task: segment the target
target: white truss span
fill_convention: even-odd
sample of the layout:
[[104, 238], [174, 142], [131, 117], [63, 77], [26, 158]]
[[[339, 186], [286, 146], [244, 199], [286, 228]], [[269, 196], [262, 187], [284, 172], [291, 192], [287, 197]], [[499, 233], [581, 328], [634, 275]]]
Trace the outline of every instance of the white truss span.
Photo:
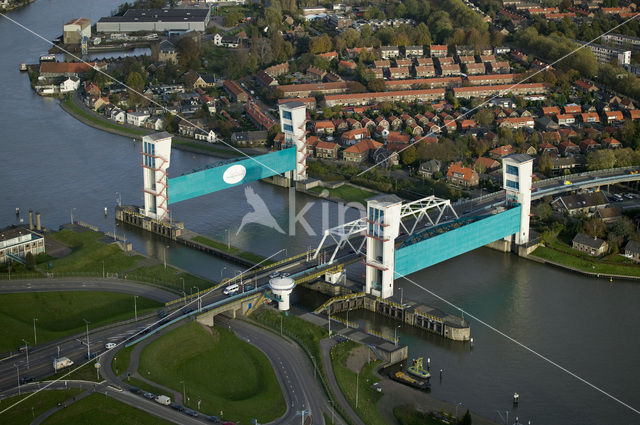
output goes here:
[[[428, 220], [427, 226], [433, 226], [440, 223], [446, 210], [449, 209], [454, 217], [458, 218], [457, 214], [450, 204], [450, 200], [440, 198], [433, 196], [429, 196], [422, 199], [410, 202], [402, 206], [400, 217], [401, 217], [400, 225], [407, 234], [413, 234], [423, 220]], [[366, 232], [368, 223], [365, 217], [325, 230], [323, 237], [312, 259], [316, 259], [328, 237], [330, 237], [336, 244], [332, 254], [328, 262], [329, 265], [334, 261], [338, 251], [347, 245], [357, 254], [363, 253], [365, 238], [355, 246], [350, 240], [354, 235], [362, 235]]]
[[329, 236], [336, 244], [336, 245], [328, 264], [333, 262], [338, 251], [347, 245], [357, 254], [362, 253], [362, 249], [364, 245], [365, 239], [364, 237], [357, 247], [351, 243], [350, 238], [356, 235], [361, 235], [367, 230], [367, 222], [365, 218], [359, 218], [359, 219], [325, 230], [323, 237], [319, 245], [314, 254], [313, 259], [316, 259], [321, 250], [323, 245]]
[[[402, 207], [400, 215], [401, 219], [400, 224], [403, 230], [409, 235], [414, 233], [423, 218], [429, 221], [428, 226], [434, 226], [440, 223], [446, 210], [449, 209], [455, 218], [458, 218], [456, 211], [451, 207], [450, 200], [439, 198], [435, 196], [429, 196], [424, 198], [404, 204]], [[411, 225], [409, 218], [414, 219]], [[434, 209], [436, 214], [430, 214]]]

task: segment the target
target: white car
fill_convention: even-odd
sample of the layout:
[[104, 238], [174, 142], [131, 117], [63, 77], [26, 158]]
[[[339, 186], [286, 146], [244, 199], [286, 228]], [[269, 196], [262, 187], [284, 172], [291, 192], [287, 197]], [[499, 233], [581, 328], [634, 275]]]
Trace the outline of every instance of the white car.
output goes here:
[[116, 347], [116, 343], [110, 342], [108, 343], [106, 343], [105, 348], [108, 350], [112, 349]]

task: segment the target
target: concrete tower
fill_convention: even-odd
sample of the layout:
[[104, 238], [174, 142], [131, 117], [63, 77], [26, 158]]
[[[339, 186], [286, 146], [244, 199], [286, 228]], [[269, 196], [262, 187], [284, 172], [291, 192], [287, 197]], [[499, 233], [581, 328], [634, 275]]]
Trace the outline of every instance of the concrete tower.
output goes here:
[[292, 101], [279, 105], [279, 110], [281, 130], [284, 134], [285, 147], [296, 146], [296, 168], [293, 175], [293, 181], [303, 181], [307, 179], [306, 162], [307, 155], [306, 138], [306, 108], [305, 104], [299, 101]]
[[281, 311], [285, 311], [289, 310], [289, 298], [292, 291], [295, 285], [295, 283], [293, 279], [289, 277], [278, 277], [270, 279], [269, 284], [271, 290], [278, 300], [278, 309]]
[[386, 298], [393, 296], [393, 287], [395, 276], [395, 260], [394, 255], [395, 249], [394, 242], [399, 233], [401, 216], [402, 200], [395, 195], [381, 195], [367, 201], [366, 263], [366, 275], [365, 292], [379, 297]]
[[503, 168], [503, 187], [506, 191], [506, 196], [507, 202], [518, 203], [521, 205], [520, 233], [515, 234], [515, 243], [518, 245], [526, 244], [529, 240], [529, 231], [531, 200], [531, 195], [533, 164], [533, 158], [525, 154], [515, 154], [502, 158]]
[[172, 136], [167, 132], [161, 132], [142, 137], [143, 147], [143, 164], [142, 162], [144, 185], [143, 189], [144, 195], [144, 214], [148, 217], [163, 221], [168, 219], [168, 213], [167, 170], [170, 165], [171, 146]]

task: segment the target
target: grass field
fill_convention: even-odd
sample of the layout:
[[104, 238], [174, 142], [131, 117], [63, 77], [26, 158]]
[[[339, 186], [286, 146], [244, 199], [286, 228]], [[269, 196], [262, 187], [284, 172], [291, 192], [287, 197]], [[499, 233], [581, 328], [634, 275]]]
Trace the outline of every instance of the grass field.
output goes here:
[[53, 273], [93, 273], [101, 277], [104, 265], [104, 273], [113, 273], [126, 274], [126, 278], [158, 284], [181, 292], [183, 286], [188, 289], [193, 286], [197, 286], [201, 288], [209, 287], [211, 283], [204, 279], [178, 270], [170, 266], [165, 267], [161, 264], [140, 266], [141, 261], [146, 260], [142, 255], [127, 255], [115, 245], [107, 245], [100, 240], [105, 237], [100, 233], [91, 231], [76, 232], [66, 229], [48, 236], [70, 247], [72, 251], [69, 255], [56, 259], [49, 258], [40, 264], [40, 268], [46, 268]]
[[532, 254], [532, 255], [587, 272], [602, 274], [607, 275], [613, 274], [617, 275], [640, 276], [640, 266], [633, 264], [627, 264], [614, 261], [603, 262], [597, 258], [591, 257], [570, 248], [565, 249], [543, 246], [539, 246]]
[[[72, 380], [81, 380], [98, 382], [102, 382], [102, 377], [98, 377], [95, 367], [95, 363], [91, 362], [76, 370], [68, 375], [63, 379]], [[63, 377], [68, 371], [78, 367], [82, 363], [77, 363], [67, 369], [46, 377], [40, 381], [48, 381], [57, 379]], [[96, 346], [95, 348], [101, 351], [104, 349], [104, 346]]]
[[126, 372], [129, 366], [130, 362], [131, 351], [134, 349], [135, 345], [129, 347], [123, 348], [115, 355], [111, 365], [112, 369], [116, 375], [122, 374], [122, 373]]
[[[79, 394], [82, 390], [78, 389], [72, 389], [70, 390], [60, 390], [42, 391], [34, 395], [24, 402], [15, 406], [6, 412], [0, 415], [0, 423], [10, 425], [28, 425], [37, 417], [52, 407], [69, 399]], [[0, 401], [0, 410], [3, 410], [19, 400], [23, 399], [28, 395], [21, 395], [4, 399]]]
[[[383, 395], [371, 389], [371, 385], [379, 379], [372, 373], [376, 363], [371, 363], [363, 367], [358, 378], [356, 373], [346, 367], [346, 363], [351, 351], [359, 346], [356, 342], [349, 341], [336, 345], [331, 352], [332, 364], [335, 376], [343, 394], [349, 403], [367, 425], [385, 425], [385, 421], [378, 410], [376, 403]], [[356, 387], [358, 387], [358, 408], [355, 407]]]
[[[133, 318], [134, 314], [133, 308], [134, 301], [131, 295], [103, 292], [70, 291], [44, 292], [5, 294], [0, 298], [0, 352], [16, 350], [25, 338], [32, 346], [34, 341], [33, 318], [37, 318], [36, 327], [38, 345], [43, 343], [85, 331], [84, 318], [90, 322], [90, 328], [95, 328], [110, 323]], [[139, 297], [137, 301], [138, 314], [143, 314], [161, 306], [161, 304], [145, 298]]]
[[43, 423], [47, 425], [67, 425], [69, 424], [80, 425], [168, 425], [172, 423], [151, 415], [143, 411], [127, 405], [101, 394], [94, 393], [47, 418]]
[[400, 425], [438, 425], [451, 422], [444, 422], [437, 419], [431, 414], [417, 411], [413, 406], [405, 405], [394, 407], [393, 413]]
[[[255, 263], [259, 263], [265, 259], [265, 257], [252, 253], [240, 250], [239, 248], [231, 246], [229, 250], [227, 247], [227, 244], [217, 241], [201, 236], [195, 236], [192, 240], [199, 243], [209, 246], [227, 253], [235, 255], [242, 258], [246, 259]], [[260, 264], [262, 265], [267, 265], [273, 263], [270, 259]]]
[[325, 190], [329, 191], [329, 196], [339, 198], [347, 202], [357, 202], [366, 205], [366, 199], [376, 196], [376, 193], [370, 191], [345, 184], [337, 188], [333, 189], [328, 188], [316, 187], [309, 190], [317, 193], [321, 193]]
[[194, 321], [169, 333], [149, 344], [141, 353], [139, 373], [149, 379], [179, 391], [184, 390], [181, 381], [185, 382], [186, 393], [189, 400], [183, 404], [193, 408], [197, 407], [197, 398], [202, 400], [200, 411], [217, 415], [222, 409], [226, 418], [248, 424], [253, 417], [263, 424], [284, 415], [286, 408], [279, 384], [268, 359], [256, 348], [238, 339], [226, 328], [205, 328]]

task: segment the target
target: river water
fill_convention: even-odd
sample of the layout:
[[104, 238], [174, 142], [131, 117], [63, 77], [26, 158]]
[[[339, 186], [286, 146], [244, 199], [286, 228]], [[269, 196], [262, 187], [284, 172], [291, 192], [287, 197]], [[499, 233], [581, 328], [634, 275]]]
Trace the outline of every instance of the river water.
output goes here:
[[[640, 368], [636, 365], [640, 354], [637, 328], [640, 323], [640, 287], [637, 283], [586, 278], [484, 248], [409, 276], [417, 284], [441, 296], [634, 408], [640, 408]], [[51, 46], [0, 16], [0, 181], [3, 185], [0, 200], [0, 226], [16, 223], [15, 208], [19, 207], [26, 222], [29, 208], [41, 212], [43, 225], [52, 229], [69, 222], [71, 217], [97, 226], [106, 231], [114, 231], [113, 207], [118, 196], [127, 204], [141, 204], [140, 143], [85, 126], [62, 111], [56, 100], [38, 97], [31, 90], [26, 76], [17, 70], [21, 62], [34, 63]], [[544, 424], [639, 424], [639, 415], [471, 318], [473, 348], [407, 328], [399, 330], [400, 342], [409, 345], [410, 357], [430, 357], [434, 374], [432, 394], [497, 420], [496, 411], [510, 410], [510, 423], [516, 415], [521, 423]], [[338, 224], [336, 204], [322, 204], [314, 198], [296, 194], [294, 213], [311, 204], [305, 216], [317, 234], [311, 236], [300, 223], [293, 237], [257, 224], [248, 224], [238, 233], [244, 215], [251, 211], [243, 186], [173, 205], [171, 214], [188, 228], [268, 257], [286, 247], [276, 258], [294, 254], [318, 243], [321, 226]], [[115, 9], [120, 1], [42, 0], [8, 15], [50, 40], [60, 35], [63, 23], [73, 17], [89, 17], [93, 21]], [[236, 266], [142, 233], [115, 228], [119, 234], [125, 233], [136, 249], [161, 260], [166, 252], [168, 262], [197, 274], [214, 279], [233, 274]], [[277, 224], [288, 233], [290, 206], [288, 190], [261, 183], [247, 185], [264, 201]], [[209, 157], [174, 150], [169, 174], [173, 177], [216, 161]], [[411, 282], [399, 280], [405, 300], [435, 306], [451, 312], [456, 312]], [[393, 334], [393, 322], [361, 312], [351, 312], [350, 320], [358, 319], [362, 326]], [[514, 411], [510, 398], [515, 391], [521, 395], [520, 406]], [[358, 213], [352, 209], [345, 214], [348, 220]], [[445, 369], [441, 383], [438, 378], [438, 370]]]

